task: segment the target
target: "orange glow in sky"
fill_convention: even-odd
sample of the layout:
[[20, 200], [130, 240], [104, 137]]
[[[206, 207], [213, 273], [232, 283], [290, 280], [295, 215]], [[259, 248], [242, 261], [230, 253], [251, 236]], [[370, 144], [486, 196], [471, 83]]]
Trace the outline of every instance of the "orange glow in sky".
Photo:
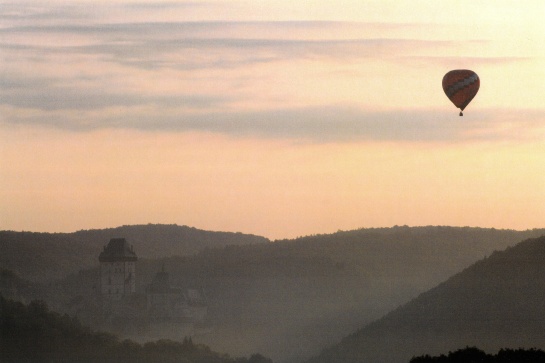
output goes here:
[[[271, 1], [159, 2], [147, 1], [41, 2], [33, 0], [0, 3], [0, 229], [61, 232], [142, 223], [173, 223], [205, 229], [254, 233], [274, 239], [368, 227], [400, 225], [449, 225], [523, 229], [543, 227], [545, 212], [545, 49], [544, 2], [463, 1], [447, 4], [435, 1]], [[459, 68], [473, 69], [481, 79], [480, 91], [461, 117], [440, 88], [445, 72]]]

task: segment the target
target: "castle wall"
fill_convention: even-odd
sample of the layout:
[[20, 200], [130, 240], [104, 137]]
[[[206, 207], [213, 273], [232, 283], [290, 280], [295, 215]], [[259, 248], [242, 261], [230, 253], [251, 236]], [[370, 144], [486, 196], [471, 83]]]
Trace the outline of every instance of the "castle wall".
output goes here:
[[184, 290], [170, 286], [168, 273], [163, 270], [156, 275], [152, 282], [146, 289], [146, 294], [136, 294], [136, 265], [137, 257], [132, 248], [123, 238], [112, 239], [99, 256], [100, 266], [100, 289], [102, 297], [102, 308], [104, 320], [114, 324], [140, 321], [149, 324], [191, 324], [203, 320], [207, 312], [207, 307], [200, 293], [196, 290]]
[[118, 261], [114, 262], [101, 262], [101, 292], [104, 298], [115, 301], [120, 300], [125, 296], [136, 292], [136, 270], [134, 261]]

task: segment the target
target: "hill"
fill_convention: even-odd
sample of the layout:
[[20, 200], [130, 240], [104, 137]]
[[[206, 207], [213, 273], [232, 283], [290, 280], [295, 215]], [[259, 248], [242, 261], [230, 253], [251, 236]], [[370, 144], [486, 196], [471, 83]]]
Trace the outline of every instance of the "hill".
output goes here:
[[138, 252], [139, 256], [150, 258], [191, 255], [207, 248], [212, 248], [235, 244], [249, 244], [270, 242], [266, 238], [258, 236], [239, 233], [206, 231], [186, 226], [170, 225], [149, 225], [122, 226], [116, 228], [80, 231], [72, 233], [47, 233], [0, 231], [0, 267], [17, 273], [20, 277], [30, 280], [43, 282], [64, 277], [81, 269], [90, 268], [97, 265], [97, 257], [103, 247], [111, 238], [122, 237], [127, 238]]
[[342, 340], [339, 344], [325, 350], [317, 357], [308, 361], [314, 363], [349, 362], [407, 362], [414, 356], [429, 354], [438, 354], [468, 346], [478, 346], [487, 351], [495, 351], [504, 347], [545, 348], [545, 254], [545, 236], [534, 239], [529, 239], [501, 252], [496, 252], [468, 268], [391, 313]]
[[233, 359], [228, 356], [211, 351], [207, 346], [195, 344], [189, 339], [185, 339], [183, 343], [162, 340], [141, 345], [129, 340], [122, 341], [110, 334], [93, 331], [81, 325], [78, 320], [49, 311], [45, 303], [38, 301], [33, 301], [28, 305], [8, 300], [0, 295], [0, 361], [5, 362], [79, 362], [83, 363], [124, 362], [160, 362], [215, 363], [273, 363], [259, 354], [254, 354], [250, 359], [242, 358]]
[[379, 229], [363, 229], [248, 246], [234, 246], [204, 251], [194, 256], [168, 258], [154, 261], [142, 260], [138, 264], [140, 290], [164, 264], [175, 286], [191, 286], [205, 290], [209, 304], [209, 322], [212, 328], [208, 335], [197, 338], [202, 342], [233, 355], [247, 355], [257, 350], [279, 362], [291, 362], [300, 361], [417, 296], [494, 251], [513, 245], [530, 236], [544, 233], [538, 230], [521, 232], [489, 229], [442, 227], [396, 227]]
[[[120, 235], [132, 242], [139, 257], [137, 268], [137, 290], [143, 292], [154, 276], [164, 265], [171, 278], [172, 285], [178, 287], [193, 287], [205, 292], [208, 302], [207, 333], [194, 339], [235, 356], [246, 356], [257, 351], [274, 359], [276, 363], [301, 361], [352, 332], [391, 311], [482, 258], [527, 238], [544, 234], [543, 230], [520, 231], [453, 227], [402, 227], [364, 229], [264, 243], [257, 243], [204, 249], [196, 254], [155, 259], [148, 259], [145, 254], [154, 239], [153, 235]], [[74, 272], [64, 279], [48, 285], [55, 294], [46, 294], [48, 304], [58, 310], [76, 314], [87, 323], [93, 323], [93, 313], [84, 305], [95, 297], [98, 284], [98, 254], [108, 239], [94, 235], [84, 245], [100, 239], [100, 248], [86, 261], [95, 267], [84, 269], [76, 265]], [[43, 258], [30, 249], [28, 263], [43, 262]], [[52, 256], [53, 265], [60, 263]], [[139, 245], [130, 238], [137, 238]]]
[[502, 349], [495, 355], [489, 354], [475, 347], [466, 347], [466, 348], [454, 351], [455, 352], [449, 352], [448, 355], [442, 354], [439, 356], [432, 357], [428, 355], [413, 358], [409, 363], [513, 363], [515, 362], [522, 363], [526, 362], [531, 363], [545, 363], [545, 352], [534, 348], [528, 349]]

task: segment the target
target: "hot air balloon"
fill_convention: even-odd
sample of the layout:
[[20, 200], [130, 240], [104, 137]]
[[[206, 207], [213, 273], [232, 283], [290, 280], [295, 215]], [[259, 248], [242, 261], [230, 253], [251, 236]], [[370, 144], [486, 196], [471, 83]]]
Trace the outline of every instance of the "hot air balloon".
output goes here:
[[479, 90], [480, 82], [478, 75], [474, 72], [470, 70], [452, 70], [445, 74], [442, 81], [442, 86], [444, 91], [447, 96], [456, 107], [461, 109], [460, 116], [464, 116], [462, 112], [475, 96]]

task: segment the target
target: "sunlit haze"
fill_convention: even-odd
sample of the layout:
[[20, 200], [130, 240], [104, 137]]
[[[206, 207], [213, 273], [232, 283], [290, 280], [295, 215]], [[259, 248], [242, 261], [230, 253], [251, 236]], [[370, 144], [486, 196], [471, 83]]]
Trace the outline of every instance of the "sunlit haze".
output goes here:
[[[359, 228], [401, 225], [448, 225], [523, 229], [544, 227], [545, 207], [545, 26], [545, 2], [500, 0], [443, 2], [433, 1], [164, 1], [0, 1], [0, 229], [57, 232], [148, 223], [174, 223], [208, 230], [239, 231], [276, 239]], [[480, 76], [480, 91], [461, 117], [440, 87], [443, 75], [451, 69], [471, 69]]]

